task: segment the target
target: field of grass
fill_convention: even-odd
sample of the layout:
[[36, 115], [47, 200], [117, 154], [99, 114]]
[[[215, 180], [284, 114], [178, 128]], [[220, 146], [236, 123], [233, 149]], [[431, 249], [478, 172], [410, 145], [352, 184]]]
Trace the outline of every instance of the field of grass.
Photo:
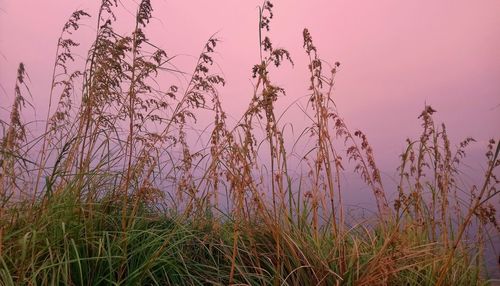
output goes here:
[[[485, 268], [484, 252], [491, 236], [499, 233], [494, 204], [498, 199], [498, 173], [500, 146], [498, 139], [491, 139], [485, 150], [486, 168], [483, 183], [466, 190], [460, 184], [460, 162], [473, 138], [467, 138], [455, 148], [448, 138], [445, 125], [433, 122], [434, 109], [427, 105], [420, 116], [422, 131], [415, 140], [409, 139], [398, 170], [397, 198], [389, 202], [372, 149], [365, 134], [359, 130], [351, 130], [336, 109], [332, 96], [334, 81], [340, 63], [331, 65], [321, 59], [310, 32], [303, 30], [304, 55], [309, 59], [309, 94], [306, 113], [311, 125], [300, 133], [312, 145], [298, 160], [286, 146], [280, 114], [275, 105], [286, 91], [272, 82], [270, 74], [283, 64], [293, 63], [288, 50], [273, 47], [270, 35], [273, 5], [266, 0], [260, 8], [260, 62], [253, 65], [254, 93], [249, 95], [248, 107], [234, 126], [228, 126], [217, 88], [225, 84], [224, 77], [212, 71], [218, 39], [209, 38], [192, 72], [179, 71], [166, 52], [149, 41], [144, 29], [152, 16], [151, 1], [143, 0], [138, 4], [134, 30], [129, 34], [117, 34], [113, 28], [118, 7], [116, 0], [103, 0], [97, 18], [95, 39], [88, 52], [84, 67], [76, 67], [74, 52], [80, 22], [90, 14], [77, 10], [63, 27], [58, 43], [48, 110], [41, 135], [33, 135], [21, 114], [30, 109], [30, 92], [24, 65], [20, 63], [9, 117], [0, 119], [2, 130], [0, 157], [0, 285], [488, 285], [493, 282]], [[342, 174], [349, 170], [357, 172], [371, 192], [377, 212], [370, 218], [349, 218], [342, 202]], [[200, 147], [192, 130], [198, 116], [209, 114], [212, 122], [204, 131], [208, 144]], [[185, 89], [174, 84], [165, 86], [166, 79], [177, 76], [189, 77]]]

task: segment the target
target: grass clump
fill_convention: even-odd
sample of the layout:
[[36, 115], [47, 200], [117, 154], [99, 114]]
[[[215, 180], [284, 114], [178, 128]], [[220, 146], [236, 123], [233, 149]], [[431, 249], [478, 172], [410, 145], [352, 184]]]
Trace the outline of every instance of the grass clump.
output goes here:
[[[73, 48], [79, 45], [70, 38], [88, 13], [76, 10], [64, 26], [58, 43], [45, 128], [40, 136], [30, 138], [21, 116], [29, 89], [25, 82], [26, 69], [20, 64], [9, 120], [0, 122], [3, 128], [0, 158], [0, 279], [3, 285], [390, 285], [483, 285], [489, 282], [483, 263], [483, 252], [489, 232], [498, 230], [492, 199], [497, 195], [500, 144], [492, 139], [487, 148], [487, 168], [483, 184], [464, 194], [458, 182], [459, 164], [471, 139], [467, 139], [453, 152], [444, 125], [436, 126], [432, 118], [435, 109], [427, 105], [421, 115], [423, 131], [419, 139], [409, 140], [401, 161], [397, 198], [391, 207], [368, 137], [359, 130], [351, 131], [336, 109], [333, 97], [334, 78], [341, 64], [330, 65], [321, 59], [309, 31], [303, 30], [305, 56], [309, 59], [309, 93], [305, 112], [311, 123], [301, 136], [310, 136], [312, 145], [299, 162], [285, 145], [286, 137], [274, 105], [286, 92], [272, 81], [271, 74], [285, 62], [294, 63], [287, 49], [274, 47], [269, 34], [274, 5], [266, 0], [259, 11], [260, 61], [253, 66], [254, 90], [247, 109], [235, 126], [228, 126], [217, 87], [225, 84], [224, 78], [213, 71], [213, 57], [218, 41], [213, 37], [207, 41], [192, 73], [179, 71], [167, 53], [149, 41], [144, 29], [152, 16], [153, 8], [148, 0], [139, 1], [133, 32], [119, 35], [113, 28], [118, 1], [103, 0], [98, 13], [96, 35], [82, 71], [75, 68]], [[347, 219], [342, 201], [342, 173], [351, 166], [372, 191], [377, 213], [370, 219]], [[209, 143], [201, 147], [192, 141], [197, 115], [213, 115], [213, 124], [202, 136], [209, 138]], [[173, 84], [164, 87], [157, 83], [187, 73], [189, 77], [185, 89]], [[50, 109], [58, 93], [55, 112]]]

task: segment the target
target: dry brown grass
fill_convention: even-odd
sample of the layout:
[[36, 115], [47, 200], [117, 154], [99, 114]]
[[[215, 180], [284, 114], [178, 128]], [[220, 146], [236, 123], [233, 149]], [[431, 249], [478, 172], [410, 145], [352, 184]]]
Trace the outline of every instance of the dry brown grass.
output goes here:
[[[219, 284], [251, 283], [254, 275], [273, 285], [385, 285], [431, 283], [465, 285], [476, 278], [479, 285], [479, 269], [471, 269], [470, 251], [479, 251], [489, 225], [498, 228], [491, 200], [498, 195], [495, 169], [499, 164], [499, 144], [492, 139], [488, 147], [488, 167], [483, 185], [470, 192], [470, 204], [464, 206], [457, 180], [460, 162], [471, 139], [464, 140], [453, 154], [444, 124], [437, 128], [431, 115], [436, 111], [427, 105], [421, 115], [423, 131], [418, 141], [410, 141], [402, 156], [397, 199], [391, 209], [373, 151], [365, 134], [359, 130], [352, 131], [337, 111], [333, 97], [334, 79], [341, 65], [337, 62], [332, 66], [320, 58], [309, 31], [305, 28], [302, 36], [310, 74], [307, 116], [312, 124], [303, 133], [310, 134], [313, 144], [301, 161], [308, 170], [298, 178], [292, 178], [289, 163], [292, 152], [286, 148], [282, 125], [277, 118], [276, 103], [286, 92], [271, 80], [271, 68], [281, 68], [285, 62], [293, 63], [288, 50], [274, 47], [270, 35], [274, 7], [268, 0], [259, 8], [260, 62], [253, 66], [254, 89], [247, 109], [234, 127], [228, 126], [217, 88], [226, 82], [214, 69], [214, 53], [218, 40], [213, 36], [206, 43], [184, 89], [175, 84], [160, 85], [168, 76], [188, 74], [176, 69], [167, 53], [149, 41], [144, 31], [154, 11], [149, 0], [143, 0], [138, 4], [134, 30], [127, 34], [117, 34], [113, 28], [118, 1], [104, 0], [99, 9], [95, 37], [83, 70], [76, 69], [72, 49], [79, 45], [70, 38], [88, 14], [82, 11], [75, 12], [64, 27], [58, 42], [45, 129], [40, 137], [29, 139], [20, 115], [26, 101], [21, 92], [22, 87], [27, 90], [24, 67], [20, 64], [9, 122], [1, 121], [4, 128], [0, 161], [0, 257], [6, 245], [11, 255], [17, 250], [11, 233], [5, 242], [5, 232], [19, 228], [19, 221], [26, 226], [37, 225], [40, 219], [52, 217], [54, 205], [63, 197], [78, 203], [69, 213], [81, 219], [86, 232], [90, 233], [101, 226], [95, 223], [106, 211], [112, 216], [119, 212], [117, 247], [122, 253], [115, 279], [124, 282], [131, 273], [130, 256], [134, 251], [134, 231], [144, 216], [154, 213], [154, 222], [173, 212], [205, 235], [196, 242], [218, 253], [225, 275]], [[353, 226], [346, 219], [342, 196], [341, 176], [349, 164], [372, 191], [378, 214], [372, 221]], [[206, 146], [192, 145], [197, 114], [208, 111], [213, 115], [213, 124], [201, 135], [210, 138]], [[169, 245], [163, 240], [144, 265], [151, 267]], [[478, 228], [476, 240], [463, 240], [464, 235], [474, 227]], [[10, 264], [7, 273], [25, 274], [25, 268]], [[17, 212], [19, 201], [30, 212], [26, 218]], [[59, 94], [56, 110], [51, 113], [53, 97]], [[26, 199], [10, 200], [15, 193], [22, 193]], [[41, 151], [31, 160], [33, 150]], [[81, 81], [82, 89], [74, 87]], [[465, 269], [471, 271], [457, 275]]]

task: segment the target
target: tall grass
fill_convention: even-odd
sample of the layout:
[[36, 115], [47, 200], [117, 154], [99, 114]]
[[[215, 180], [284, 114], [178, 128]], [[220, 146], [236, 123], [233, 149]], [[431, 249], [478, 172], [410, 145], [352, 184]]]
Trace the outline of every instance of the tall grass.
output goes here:
[[[217, 88], [225, 84], [224, 78], [213, 70], [214, 54], [218, 41], [215, 37], [208, 39], [191, 73], [178, 70], [173, 62], [175, 58], [149, 41], [144, 30], [152, 16], [153, 8], [148, 0], [140, 0], [131, 34], [117, 34], [114, 29], [118, 1], [103, 0], [98, 13], [95, 39], [89, 50], [83, 69], [79, 70], [72, 50], [79, 44], [71, 39], [88, 13], [75, 11], [63, 28], [57, 46], [46, 124], [41, 136], [30, 137], [22, 117], [29, 92], [24, 64], [20, 64], [9, 118], [1, 121], [3, 129], [0, 158], [0, 280], [3, 285], [379, 285], [484, 285], [489, 283], [483, 254], [488, 234], [499, 230], [492, 201], [498, 194], [495, 171], [499, 164], [500, 144], [492, 139], [487, 147], [487, 167], [483, 184], [465, 191], [459, 183], [460, 162], [473, 139], [467, 137], [454, 152], [444, 124], [436, 126], [432, 117], [435, 110], [427, 105], [421, 115], [423, 131], [418, 140], [409, 140], [401, 159], [397, 196], [391, 208], [368, 137], [359, 130], [352, 131], [337, 111], [333, 97], [334, 78], [341, 64], [323, 62], [309, 30], [303, 30], [304, 56], [308, 58], [309, 84], [308, 108], [303, 111], [311, 123], [301, 136], [310, 136], [312, 144], [297, 165], [285, 143], [284, 126], [279, 120], [275, 104], [286, 91], [272, 81], [271, 75], [285, 63], [294, 64], [287, 49], [274, 47], [270, 34], [274, 4], [265, 0], [259, 11], [260, 61], [253, 66], [254, 90], [249, 96], [249, 106], [235, 126], [229, 126]], [[371, 219], [346, 219], [343, 200], [342, 172], [352, 166], [372, 192], [378, 214]], [[194, 144], [196, 117], [212, 114], [213, 122], [202, 135], [210, 139], [207, 145]], [[188, 75], [185, 89], [175, 84], [164, 86], [158, 83]], [[291, 176], [301, 169], [303, 175]]]

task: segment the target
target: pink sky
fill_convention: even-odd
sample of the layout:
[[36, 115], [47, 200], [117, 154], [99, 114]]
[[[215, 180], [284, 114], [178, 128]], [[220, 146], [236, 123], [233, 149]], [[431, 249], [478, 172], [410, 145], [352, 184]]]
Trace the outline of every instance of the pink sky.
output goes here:
[[[271, 24], [271, 38], [275, 46], [285, 47], [290, 51], [296, 64], [294, 68], [285, 65], [271, 77], [287, 90], [287, 97], [282, 99], [282, 107], [307, 93], [307, 77], [306, 58], [302, 48], [302, 31], [305, 26], [310, 30], [321, 57], [330, 62], [340, 61], [342, 65], [336, 81], [335, 98], [338, 108], [352, 129], [359, 128], [365, 131], [374, 148], [382, 168], [393, 174], [398, 154], [402, 151], [406, 137], [418, 138], [420, 122], [416, 119], [426, 102], [437, 109], [436, 122], [446, 121], [453, 143], [469, 135], [480, 141], [471, 151], [483, 152], [486, 140], [492, 137], [499, 139], [500, 129], [500, 0], [468, 1], [462, 0], [430, 1], [404, 1], [394, 0], [372, 1], [347, 1], [319, 0], [313, 1], [275, 0], [275, 18]], [[249, 102], [252, 90], [251, 67], [258, 62], [258, 6], [262, 1], [213, 0], [209, 1], [180, 0], [176, 1], [152, 0], [154, 18], [149, 28], [149, 37], [171, 55], [183, 53], [185, 62], [193, 64], [205, 41], [216, 32], [222, 41], [218, 48], [220, 56], [216, 59], [229, 84], [220, 91], [226, 111], [237, 119]], [[74, 9], [83, 9], [95, 16], [75, 36], [86, 48], [90, 44], [99, 1], [68, 0], [0, 0], [0, 84], [5, 91], [0, 89], [0, 106], [8, 106], [4, 100], [12, 98], [16, 69], [19, 62], [24, 62], [31, 79], [30, 87], [35, 98], [38, 119], [42, 119], [48, 94], [56, 44], [62, 26]], [[119, 27], [124, 31], [132, 27], [131, 18], [135, 8], [133, 0], [122, 0], [131, 13], [124, 12]], [[292, 108], [289, 121], [297, 123], [305, 120], [304, 115]]]

